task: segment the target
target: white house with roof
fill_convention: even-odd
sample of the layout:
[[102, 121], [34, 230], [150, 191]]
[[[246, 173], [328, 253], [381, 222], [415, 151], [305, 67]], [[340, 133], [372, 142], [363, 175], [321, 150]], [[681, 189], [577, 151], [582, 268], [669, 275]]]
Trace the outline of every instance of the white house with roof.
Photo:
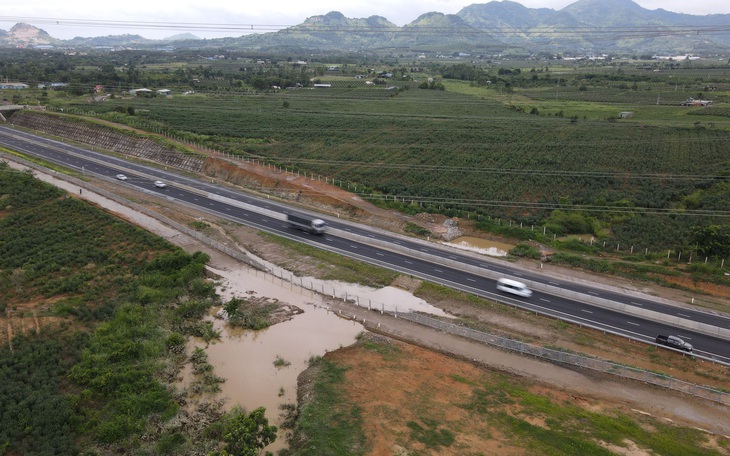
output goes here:
[[29, 87], [27, 84], [18, 82], [0, 82], [0, 89], [10, 89], [15, 90], [28, 89]]

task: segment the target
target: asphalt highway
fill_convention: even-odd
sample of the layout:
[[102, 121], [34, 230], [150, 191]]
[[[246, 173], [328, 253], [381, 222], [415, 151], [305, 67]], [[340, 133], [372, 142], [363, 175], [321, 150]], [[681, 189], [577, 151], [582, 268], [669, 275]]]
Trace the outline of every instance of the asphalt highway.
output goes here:
[[[603, 299], [720, 328], [730, 328], [730, 317], [668, 304], [618, 292], [521, 270], [511, 265], [479, 255], [467, 254], [438, 244], [413, 239], [330, 217], [317, 215], [327, 221], [329, 229], [323, 236], [313, 235], [291, 228], [285, 220], [285, 213], [303, 213], [286, 205], [162, 168], [158, 165], [147, 165], [75, 146], [61, 141], [44, 138], [5, 126], [0, 126], [0, 145], [13, 150], [124, 185], [208, 212], [219, 217], [254, 227], [414, 276], [455, 288], [477, 295], [572, 322], [619, 334], [644, 342], [653, 342], [657, 334], [670, 334], [680, 336], [694, 345], [696, 354], [730, 363], [730, 343], [719, 338], [591, 304]], [[495, 277], [508, 276], [532, 285], [532, 298], [521, 298], [496, 291]], [[552, 294], [535, 290], [533, 284], [543, 284], [560, 290], [564, 293]], [[168, 185], [159, 189], [153, 183], [159, 179]], [[128, 178], [124, 182], [115, 178], [120, 172]], [[572, 292], [570, 297], [565, 297], [566, 290]]]

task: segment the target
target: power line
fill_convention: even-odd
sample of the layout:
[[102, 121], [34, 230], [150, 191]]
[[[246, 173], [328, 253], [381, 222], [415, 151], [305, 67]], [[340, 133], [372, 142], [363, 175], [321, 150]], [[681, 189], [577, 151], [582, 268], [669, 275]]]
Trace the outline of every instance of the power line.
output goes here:
[[433, 34], [482, 35], [499, 37], [520, 36], [558, 36], [566, 38], [590, 36], [595, 37], [606, 36], [610, 37], [619, 36], [623, 38], [640, 38], [676, 35], [705, 35], [726, 33], [730, 32], [730, 25], [677, 25], [665, 26], [653, 25], [631, 26], [540, 26], [531, 28], [527, 31], [508, 27], [499, 26], [482, 29], [439, 26], [374, 26], [298, 24], [215, 23], [201, 22], [131, 21], [83, 19], [16, 16], [0, 16], [0, 21], [48, 24], [73, 27], [87, 27], [137, 29], [180, 30], [220, 32], [237, 32], [244, 34], [263, 32], [282, 31], [286, 33], [304, 32], [321, 33], [356, 33], [365, 34], [384, 33], [410, 35]]
[[[595, 213], [613, 213], [699, 217], [730, 217], [730, 211], [702, 209], [668, 208], [636, 207], [619, 206], [611, 205], [569, 204], [553, 202], [536, 202], [505, 200], [492, 200], [424, 197], [417, 195], [395, 195], [376, 192], [370, 193], [349, 191], [362, 199], [373, 202], [386, 202], [390, 201], [426, 205], [441, 205], [453, 207], [458, 206], [474, 208], [506, 208], [550, 211], [554, 210], [573, 211]], [[280, 187], [272, 187], [258, 186], [253, 189], [266, 193], [279, 193], [286, 192], [308, 196], [314, 196], [323, 194], [331, 194], [331, 192], [306, 189], [284, 189]]]

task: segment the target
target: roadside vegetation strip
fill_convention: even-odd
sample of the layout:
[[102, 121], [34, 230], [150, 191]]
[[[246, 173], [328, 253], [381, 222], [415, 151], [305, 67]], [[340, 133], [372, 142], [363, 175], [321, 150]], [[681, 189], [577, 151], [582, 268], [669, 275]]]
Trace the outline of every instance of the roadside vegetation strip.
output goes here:
[[74, 175], [78, 178], [83, 178], [84, 176], [80, 173], [74, 171], [46, 160], [33, 156], [21, 153], [14, 150], [10, 150], [2, 147], [0, 147], [0, 159], [4, 156], [8, 158], [17, 159], [34, 164], [34, 165], [42, 167], [47, 170], [51, 170], [57, 172], [67, 173], [69, 175]]
[[309, 363], [315, 374], [309, 400], [301, 404], [293, 430], [293, 434], [289, 441], [290, 447], [285, 454], [289, 456], [305, 456], [345, 454], [355, 456], [367, 454], [367, 441], [363, 432], [362, 413], [360, 406], [348, 400], [343, 389], [347, 367], [331, 362], [324, 358], [312, 358]]
[[[327, 280], [337, 280], [349, 283], [357, 283], [362, 285], [380, 287], [390, 285], [400, 273], [360, 261], [348, 258], [342, 255], [322, 250], [322, 249], [267, 233], [261, 232], [263, 237], [295, 252], [300, 255], [316, 260], [303, 268], [304, 273], [309, 268], [314, 267], [320, 271], [318, 279]], [[282, 265], [296, 273], [301, 269], [295, 264]], [[303, 260], [308, 262], [312, 260]]]

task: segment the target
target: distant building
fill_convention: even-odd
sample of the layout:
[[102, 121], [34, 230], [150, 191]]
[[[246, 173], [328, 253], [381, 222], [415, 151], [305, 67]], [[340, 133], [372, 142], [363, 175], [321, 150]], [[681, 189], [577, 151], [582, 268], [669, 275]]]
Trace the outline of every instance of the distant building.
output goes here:
[[152, 90], [145, 88], [141, 88], [137, 89], [133, 89], [129, 90], [129, 94], [134, 96], [143, 95], [149, 94], [152, 93]]
[[673, 56], [663, 55], [653, 55], [651, 59], [662, 60], [683, 61], [694, 60], [698, 60], [701, 58], [690, 54], [686, 54], [684, 55], [677, 55]]
[[17, 90], [28, 89], [29, 87], [28, 85], [24, 83], [14, 82], [0, 82], [0, 89], [8, 89]]

